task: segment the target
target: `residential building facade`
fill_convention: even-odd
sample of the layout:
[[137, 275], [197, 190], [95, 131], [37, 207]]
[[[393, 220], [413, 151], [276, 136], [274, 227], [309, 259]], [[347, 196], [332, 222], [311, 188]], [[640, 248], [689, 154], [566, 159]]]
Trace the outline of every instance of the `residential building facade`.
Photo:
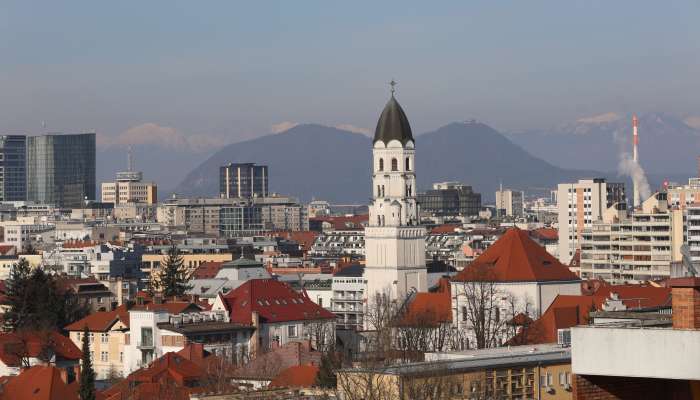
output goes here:
[[602, 219], [603, 212], [616, 203], [626, 203], [624, 184], [620, 183], [611, 183], [602, 178], [584, 179], [574, 183], [559, 184], [557, 193], [558, 209], [559, 258], [561, 262], [568, 264], [580, 246], [584, 229], [592, 226], [593, 222]]
[[524, 214], [524, 193], [521, 191], [517, 191], [509, 189], [502, 189], [495, 192], [496, 200], [496, 205], [497, 215], [503, 217], [522, 217]]

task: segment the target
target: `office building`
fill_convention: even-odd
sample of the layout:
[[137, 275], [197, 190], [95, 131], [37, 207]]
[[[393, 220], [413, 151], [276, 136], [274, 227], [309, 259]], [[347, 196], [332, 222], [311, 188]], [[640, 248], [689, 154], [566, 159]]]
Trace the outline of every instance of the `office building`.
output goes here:
[[481, 194], [474, 192], [471, 186], [463, 185], [456, 182], [433, 183], [433, 189], [418, 194], [418, 201], [422, 213], [426, 213], [432, 216], [477, 216], [481, 208]]
[[85, 205], [85, 200], [95, 200], [96, 140], [95, 132], [83, 134], [49, 134], [41, 136], [27, 137], [27, 200], [39, 203], [56, 205], [60, 207], [79, 208]]
[[142, 172], [133, 170], [131, 153], [129, 151], [129, 159], [127, 171], [117, 173], [115, 182], [104, 182], [101, 186], [101, 195], [103, 203], [112, 203], [116, 205], [135, 203], [140, 203], [152, 205], [157, 203], [157, 185], [152, 182], [144, 182]]
[[567, 183], [559, 184], [557, 198], [558, 204], [559, 254], [560, 261], [566, 264], [569, 263], [580, 246], [583, 230], [591, 227], [594, 221], [601, 220], [603, 212], [616, 203], [626, 203], [626, 197], [623, 183], [611, 183], [602, 178], [584, 179], [574, 183]]
[[582, 279], [601, 279], [614, 284], [637, 283], [652, 280], [666, 279], [671, 277], [671, 263], [681, 261], [680, 249], [683, 243], [683, 214], [680, 209], [668, 209], [666, 193], [657, 193], [642, 203], [640, 208], [629, 213], [623, 203], [618, 203], [605, 212], [602, 221], [595, 221], [590, 227], [584, 228], [581, 242], [580, 275]]
[[268, 195], [268, 166], [264, 165], [256, 165], [253, 163], [231, 163], [220, 167], [220, 197], [225, 198], [237, 198], [264, 197]]
[[496, 209], [498, 217], [522, 217], [524, 213], [524, 195], [522, 191], [516, 191], [509, 189], [502, 189], [495, 192], [496, 198]]
[[24, 201], [27, 197], [26, 166], [26, 136], [20, 135], [8, 135], [4, 136], [0, 136], [0, 201]]

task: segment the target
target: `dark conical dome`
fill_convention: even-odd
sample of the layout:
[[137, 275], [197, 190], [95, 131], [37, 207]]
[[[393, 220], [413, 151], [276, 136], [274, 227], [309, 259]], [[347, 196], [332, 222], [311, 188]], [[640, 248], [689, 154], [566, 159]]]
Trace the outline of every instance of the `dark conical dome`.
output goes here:
[[409, 141], [413, 141], [412, 131], [408, 120], [403, 110], [393, 95], [392, 95], [381, 114], [375, 132], [373, 144], [380, 140], [386, 145], [392, 140], [398, 140], [404, 145]]

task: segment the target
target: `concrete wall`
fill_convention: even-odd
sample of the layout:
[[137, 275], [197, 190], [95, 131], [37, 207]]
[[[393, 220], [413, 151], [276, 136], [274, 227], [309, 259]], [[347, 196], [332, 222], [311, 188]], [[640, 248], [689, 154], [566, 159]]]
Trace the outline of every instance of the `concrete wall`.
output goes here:
[[572, 370], [575, 374], [586, 375], [619, 376], [670, 379], [700, 380], [700, 364], [696, 361], [700, 359], [700, 331], [656, 328], [619, 328], [585, 327], [579, 326], [572, 329]]

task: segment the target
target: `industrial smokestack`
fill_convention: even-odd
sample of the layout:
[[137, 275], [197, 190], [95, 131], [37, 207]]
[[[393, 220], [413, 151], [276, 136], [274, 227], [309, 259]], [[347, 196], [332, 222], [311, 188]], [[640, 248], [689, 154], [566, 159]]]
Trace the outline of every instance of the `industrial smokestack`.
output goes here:
[[[632, 120], [633, 124], [633, 160], [635, 164], [639, 165], [638, 154], [638, 120], [636, 115], [634, 115]], [[633, 178], [633, 208], [639, 207], [641, 202], [640, 201], [640, 196], [638, 184], [637, 180]]]

